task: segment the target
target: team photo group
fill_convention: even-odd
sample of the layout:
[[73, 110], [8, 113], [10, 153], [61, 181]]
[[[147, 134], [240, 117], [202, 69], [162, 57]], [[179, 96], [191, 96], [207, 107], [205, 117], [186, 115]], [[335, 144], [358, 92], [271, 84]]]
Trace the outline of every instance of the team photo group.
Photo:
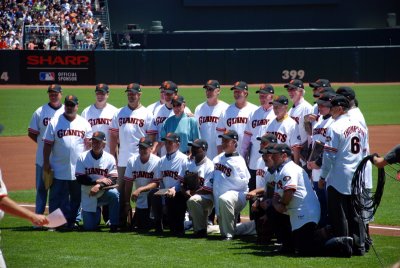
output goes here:
[[[147, 107], [141, 105], [142, 87], [135, 82], [126, 86], [127, 105], [121, 108], [109, 104], [110, 87], [106, 84], [97, 84], [94, 89], [94, 103], [78, 114], [79, 96], [71, 95], [64, 96], [61, 85], [53, 84], [48, 87], [48, 102], [33, 113], [28, 130], [29, 137], [37, 143], [36, 164], [36, 214], [45, 214], [47, 199], [50, 213], [60, 208], [68, 223], [50, 231], [99, 230], [102, 221], [108, 226], [110, 232], [150, 232], [158, 235], [187, 236], [194, 239], [220, 235], [221, 239], [228, 241], [244, 235], [256, 235], [258, 243], [276, 245], [277, 254], [296, 254], [308, 256], [333, 256], [346, 257], [365, 255], [372, 243], [368, 230], [371, 211], [363, 211], [364, 218], [356, 213], [351, 202], [351, 181], [359, 164], [369, 153], [368, 129], [353, 89], [349, 87], [332, 88], [328, 79], [319, 79], [308, 84], [316, 103], [311, 104], [304, 99], [305, 83], [295, 78], [283, 86], [288, 94], [277, 96], [271, 84], [262, 84], [256, 92], [260, 103], [251, 103], [247, 100], [250, 93], [246, 82], [238, 81], [230, 88], [233, 96], [231, 105], [220, 99], [221, 87], [217, 80], [208, 80], [203, 86], [205, 94], [204, 101], [192, 110], [186, 105], [185, 96], [181, 95], [173, 81], [164, 81], [159, 88], [160, 98]], [[372, 165], [370, 161], [366, 164], [363, 184], [366, 191], [372, 188]], [[391, 159], [380, 159], [389, 162], [399, 159]], [[33, 226], [39, 230], [45, 227]], [[244, 211], [248, 204], [249, 212]]]

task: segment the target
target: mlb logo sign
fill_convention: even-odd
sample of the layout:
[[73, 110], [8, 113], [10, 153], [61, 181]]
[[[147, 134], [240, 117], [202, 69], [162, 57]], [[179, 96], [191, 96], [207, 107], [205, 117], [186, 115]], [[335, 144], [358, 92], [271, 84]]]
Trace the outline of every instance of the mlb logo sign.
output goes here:
[[39, 75], [39, 80], [42, 81], [55, 81], [55, 73], [53, 72], [40, 72]]

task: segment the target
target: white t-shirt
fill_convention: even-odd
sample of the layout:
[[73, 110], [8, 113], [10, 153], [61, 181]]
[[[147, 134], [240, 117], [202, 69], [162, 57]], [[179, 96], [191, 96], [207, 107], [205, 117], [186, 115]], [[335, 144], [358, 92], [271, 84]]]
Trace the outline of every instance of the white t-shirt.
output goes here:
[[200, 135], [203, 139], [207, 140], [208, 144], [207, 157], [212, 159], [218, 154], [217, 150], [217, 146], [218, 134], [216, 128], [221, 115], [223, 111], [227, 109], [229, 105], [224, 102], [219, 100], [216, 106], [209, 106], [206, 101], [196, 107], [195, 112], [195, 117], [198, 123], [200, 131]]
[[121, 167], [126, 167], [129, 158], [138, 152], [138, 145], [140, 138], [144, 137], [147, 135], [152, 134], [150, 128], [153, 117], [152, 113], [142, 106], [132, 111], [127, 105], [118, 111], [114, 116], [112, 120], [110, 131], [115, 132], [119, 134], [120, 148], [119, 147], [118, 166]]
[[81, 116], [87, 120], [90, 124], [92, 128], [93, 132], [99, 131], [103, 132], [106, 136], [106, 142], [107, 140], [106, 147], [103, 149], [107, 152], [110, 152], [109, 141], [109, 130], [113, 116], [114, 116], [118, 109], [114, 106], [108, 103], [107, 103], [105, 107], [101, 109], [99, 109], [93, 104], [86, 108], [82, 111]]
[[[205, 189], [212, 190], [213, 186], [213, 179], [214, 165], [212, 161], [207, 157], [205, 157], [200, 163], [196, 164], [194, 160], [190, 161], [188, 164], [188, 171], [190, 172], [197, 173], [200, 178], [201, 178], [202, 182], [202, 187]], [[200, 195], [204, 198], [212, 200], [212, 194], [208, 194], [206, 195]]]
[[[91, 151], [91, 149], [82, 153], [77, 160], [75, 176], [86, 175], [90, 177], [93, 182], [100, 178], [105, 177], [118, 177], [115, 158], [110, 154], [104, 151], [103, 152], [102, 156], [98, 159], [93, 158]], [[81, 185], [81, 205], [83, 210], [89, 212], [96, 212], [97, 206], [97, 199], [104, 194], [104, 190], [100, 190], [95, 196], [90, 196], [90, 190], [95, 185]]]
[[47, 128], [43, 138], [45, 143], [52, 145], [52, 152], [50, 158], [50, 164], [54, 172], [54, 178], [61, 180], [75, 180], [75, 173], [76, 163], [79, 156], [85, 150], [84, 146], [85, 140], [88, 141], [92, 135], [92, 130], [90, 124], [85, 119], [78, 115], [76, 117], [71, 123], [62, 113], [60, 116], [52, 118]]
[[299, 229], [304, 225], [310, 222], [318, 223], [320, 219], [320, 205], [317, 197], [313, 189], [310, 181], [304, 169], [303, 169], [292, 161], [290, 161], [283, 164], [283, 167], [278, 168], [275, 175], [275, 193], [282, 197], [285, 190], [295, 190], [293, 197], [289, 204], [287, 206], [287, 211], [284, 213], [289, 215], [292, 228], [292, 231]]
[[37, 135], [37, 141], [36, 160], [36, 164], [43, 166], [43, 146], [44, 148], [43, 136], [48, 125], [51, 119], [60, 115], [64, 113], [64, 105], [57, 109], [52, 108], [49, 104], [45, 104], [37, 109], [33, 114], [30, 122], [28, 130], [29, 132]]
[[[137, 154], [129, 158], [125, 171], [124, 178], [127, 181], [134, 181], [136, 189], [147, 185], [160, 177], [159, 169], [158, 168], [160, 159], [157, 155], [151, 154], [149, 159], [146, 163], [142, 163], [140, 159], [140, 155]], [[136, 207], [142, 209], [148, 209], [148, 204], [147, 200], [148, 192], [141, 192], [136, 202]]]

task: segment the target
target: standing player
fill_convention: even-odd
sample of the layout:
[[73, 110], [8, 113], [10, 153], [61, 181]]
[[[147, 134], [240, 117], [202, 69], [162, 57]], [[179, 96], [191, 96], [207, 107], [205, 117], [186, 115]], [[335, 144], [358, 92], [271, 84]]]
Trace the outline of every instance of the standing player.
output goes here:
[[207, 139], [208, 143], [207, 158], [212, 159], [218, 154], [217, 149], [217, 134], [216, 127], [222, 113], [227, 109], [229, 105], [223, 101], [218, 99], [221, 91], [220, 85], [217, 80], [208, 80], [203, 87], [206, 92], [207, 101], [200, 104], [196, 107], [195, 112], [195, 117], [198, 123], [200, 130], [200, 136]]
[[[239, 153], [242, 147], [242, 142], [245, 129], [248, 122], [251, 114], [257, 109], [257, 106], [247, 101], [248, 93], [249, 95], [247, 82], [241, 81], [237, 81], [230, 90], [233, 90], [234, 94], [235, 103], [231, 104], [224, 112], [220, 117], [220, 119], [217, 124], [216, 131], [221, 135], [228, 130], [235, 130], [239, 134], [237, 144]], [[221, 140], [219, 138], [217, 141], [218, 153], [221, 153], [223, 149], [222, 148]]]
[[288, 116], [287, 111], [289, 101], [286, 96], [281, 95], [275, 99], [272, 103], [274, 112], [276, 116], [269, 125], [260, 127], [260, 131], [258, 136], [262, 136], [266, 133], [274, 134], [277, 139], [277, 143], [285, 143], [292, 148], [293, 154], [293, 161], [299, 165], [300, 151], [301, 145], [299, 132], [298, 127], [296, 123], [292, 118]]
[[81, 200], [81, 188], [79, 184], [76, 180], [75, 173], [77, 159], [82, 152], [90, 148], [90, 140], [92, 133], [91, 126], [86, 120], [77, 114], [78, 108], [78, 100], [76, 96], [69, 95], [64, 99], [65, 111], [62, 115], [53, 118], [48, 126], [44, 135], [44, 146], [43, 153], [44, 161], [43, 168], [44, 172], [54, 171], [54, 179], [50, 188], [49, 209], [50, 213], [60, 207], [66, 217], [68, 228], [74, 228]]
[[[158, 166], [159, 166], [160, 158], [152, 153], [153, 141], [147, 137], [142, 137], [139, 142], [139, 154], [131, 157], [128, 161], [124, 177], [125, 181], [125, 198], [124, 196], [125, 203], [125, 207], [124, 211], [132, 210], [129, 200], [134, 200], [136, 202], [135, 211], [132, 221], [134, 227], [138, 228], [138, 230], [147, 230], [151, 228], [150, 211], [148, 203], [148, 192], [157, 187], [157, 183], [153, 182], [160, 177]], [[135, 189], [132, 193], [132, 187], [135, 183]]]
[[221, 234], [224, 240], [232, 240], [235, 232], [237, 218], [241, 210], [243, 210], [246, 204], [246, 195], [248, 191], [248, 184], [250, 176], [243, 157], [237, 152], [237, 145], [239, 138], [238, 133], [234, 130], [229, 130], [219, 136], [222, 140], [223, 153], [220, 154], [213, 159], [214, 166], [213, 189], [214, 203], [220, 226]]
[[367, 133], [360, 123], [348, 116], [347, 112], [350, 107], [348, 99], [344, 96], [338, 95], [332, 99], [331, 104], [332, 104], [331, 113], [334, 120], [328, 129], [326, 137], [325, 151], [321, 168], [322, 172], [319, 182], [319, 187], [324, 188], [327, 184], [328, 210], [329, 219], [335, 236], [352, 236], [354, 240], [353, 255], [365, 255], [365, 233], [362, 220], [358, 218], [353, 209], [351, 199], [351, 184], [354, 173], [360, 161], [366, 156], [367, 144]]
[[105, 190], [102, 189], [115, 183], [118, 175], [117, 172], [115, 158], [110, 154], [104, 151], [106, 140], [106, 134], [100, 131], [95, 131], [91, 139], [92, 141], [92, 149], [84, 152], [78, 158], [76, 166], [76, 178], [81, 187], [82, 214], [84, 224], [83, 226], [85, 230], [96, 230], [99, 222], [100, 222], [100, 206], [105, 205], [109, 205], [110, 225], [110, 232], [114, 232], [117, 231], [119, 220], [119, 193], [116, 188]]
[[[101, 84], [96, 85], [95, 91], [96, 97], [96, 102], [83, 110], [81, 116], [87, 120], [91, 125], [93, 131], [99, 131], [103, 132], [106, 136], [106, 140], [109, 141], [109, 130], [111, 123], [112, 119], [114, 115], [118, 109], [114, 106], [106, 102], [108, 101], [109, 95], [109, 88], [107, 84], [99, 83]], [[106, 152], [110, 152], [110, 147], [108, 142], [104, 149]]]
[[40, 107], [33, 113], [29, 126], [28, 131], [28, 135], [33, 141], [37, 143], [36, 158], [36, 203], [35, 212], [38, 214], [43, 214], [45, 210], [47, 199], [48, 191], [45, 187], [43, 179], [43, 148], [44, 146], [43, 137], [48, 124], [53, 117], [57, 117], [64, 112], [64, 108], [61, 102], [62, 92], [62, 87], [56, 84], [51, 84], [48, 88], [49, 103], [46, 104]]
[[318, 105], [316, 102], [322, 90], [327, 87], [331, 87], [330, 81], [327, 79], [318, 79], [314, 82], [310, 82], [309, 85], [312, 89], [313, 93], [313, 97], [315, 98], [315, 103], [313, 106], [313, 114], [316, 115], [318, 114]]
[[[117, 143], [119, 139], [120, 145], [117, 167], [118, 171], [118, 189], [120, 193], [120, 203], [125, 204], [126, 200], [124, 200], [125, 184], [124, 176], [127, 163], [129, 158], [138, 153], [138, 146], [140, 138], [152, 133], [150, 129], [151, 122], [153, 118], [152, 113], [142, 106], [140, 101], [142, 93], [141, 86], [136, 83], [130, 83], [125, 91], [128, 99], [128, 104], [117, 112], [113, 117], [110, 130], [110, 154], [115, 155]], [[122, 205], [121, 207], [120, 216], [122, 225], [125, 225], [126, 216]]]
[[[249, 155], [248, 166], [251, 177], [249, 183], [249, 191], [253, 191], [256, 187], [256, 179], [257, 161], [260, 157], [258, 145], [257, 136], [261, 127], [265, 127], [275, 118], [275, 114], [271, 102], [273, 101], [274, 93], [274, 89], [272, 85], [268, 84], [263, 84], [258, 91], [255, 92], [259, 94], [260, 107], [251, 114], [248, 122], [243, 136], [243, 140], [241, 150], [241, 154], [246, 160]], [[253, 219], [253, 215], [254, 214], [250, 213], [250, 218]], [[250, 199], [250, 211], [252, 202]]]

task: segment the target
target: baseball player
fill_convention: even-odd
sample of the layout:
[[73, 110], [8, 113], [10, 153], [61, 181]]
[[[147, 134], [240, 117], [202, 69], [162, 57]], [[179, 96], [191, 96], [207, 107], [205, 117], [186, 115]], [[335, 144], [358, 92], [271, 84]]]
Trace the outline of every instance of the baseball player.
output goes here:
[[190, 198], [187, 202], [187, 207], [190, 215], [191, 215], [193, 222], [194, 237], [198, 238], [207, 237], [207, 231], [208, 217], [213, 209], [213, 196], [212, 196], [214, 164], [207, 156], [208, 144], [206, 140], [198, 139], [189, 144], [192, 151], [192, 161], [189, 163], [187, 172], [196, 173], [201, 183], [200, 187], [196, 192], [192, 193], [189, 191]]
[[[165, 81], [161, 84], [160, 88], [164, 93], [164, 105], [159, 106], [154, 112], [154, 116], [153, 121], [151, 125], [152, 136], [150, 137], [154, 140], [153, 153], [158, 154], [163, 157], [166, 153], [165, 148], [162, 143], [159, 143], [160, 139], [160, 135], [163, 125], [164, 121], [169, 117], [174, 115], [172, 100], [178, 93], [178, 86], [172, 81]], [[192, 114], [189, 108], [185, 106], [184, 111], [186, 115], [190, 116]]]
[[[125, 205], [126, 200], [124, 200], [125, 184], [124, 176], [127, 163], [129, 158], [138, 153], [138, 145], [140, 138], [141, 138], [152, 133], [150, 127], [153, 117], [152, 113], [142, 106], [140, 101], [142, 93], [142, 90], [140, 85], [136, 83], [129, 83], [125, 91], [127, 95], [128, 103], [125, 107], [121, 108], [113, 117], [110, 129], [110, 154], [115, 155], [117, 142], [119, 139], [120, 144], [117, 167], [118, 173], [118, 189], [120, 193], [120, 203]], [[126, 223], [127, 215], [125, 215], [124, 206], [121, 206], [120, 215], [121, 221], [121, 225], [125, 227]]]
[[[148, 195], [149, 191], [157, 187], [157, 183], [154, 181], [160, 178], [159, 170], [158, 165], [159, 167], [160, 158], [152, 153], [153, 141], [147, 137], [142, 137], [139, 142], [139, 154], [131, 157], [128, 161], [124, 177], [125, 181], [125, 211], [132, 210], [129, 200], [133, 199], [136, 203], [134, 216], [132, 220], [133, 226], [140, 230], [148, 230], [151, 228], [150, 211], [148, 203]], [[132, 187], [135, 183], [135, 189], [132, 193]]]
[[270, 125], [260, 127], [258, 136], [262, 136], [266, 133], [270, 133], [275, 135], [277, 139], [277, 143], [285, 143], [291, 147], [293, 151], [293, 159], [295, 163], [299, 163], [301, 144], [300, 136], [297, 124], [292, 118], [288, 116], [287, 111], [288, 104], [289, 102], [286, 96], [281, 95], [272, 101], [273, 108], [276, 118], [271, 121]]
[[78, 158], [75, 172], [77, 181], [81, 186], [82, 215], [84, 224], [83, 226], [85, 230], [96, 230], [99, 222], [100, 222], [100, 206], [105, 205], [109, 205], [110, 227], [110, 232], [116, 232], [119, 224], [119, 209], [120, 205], [119, 200], [119, 191], [115, 188], [104, 190], [102, 189], [115, 183], [118, 176], [115, 158], [104, 150], [106, 142], [106, 137], [105, 132], [97, 131], [93, 133], [91, 140], [92, 142], [92, 149], [84, 152]]
[[37, 144], [36, 157], [36, 201], [35, 212], [38, 214], [43, 214], [45, 210], [47, 199], [48, 193], [48, 189], [45, 188], [43, 177], [43, 151], [44, 143], [42, 139], [46, 129], [52, 117], [56, 117], [63, 113], [64, 113], [64, 107], [61, 102], [62, 92], [62, 87], [56, 84], [53, 84], [48, 87], [47, 93], [48, 91], [49, 102], [46, 104], [38, 108], [33, 114], [29, 125], [28, 132], [28, 136]]
[[[165, 200], [167, 211], [167, 216], [171, 233], [177, 236], [182, 236], [184, 233], [184, 221], [186, 209], [186, 203], [187, 199], [181, 191], [181, 181], [187, 169], [188, 159], [186, 155], [179, 151], [180, 143], [180, 136], [174, 133], [168, 133], [162, 140], [164, 141], [167, 152], [167, 154], [160, 159], [159, 168], [160, 177], [156, 181], [158, 185], [162, 184], [162, 189], [167, 189], [165, 196], [166, 196]], [[149, 195], [151, 202], [152, 210], [154, 215], [156, 232], [161, 234], [163, 231], [162, 218], [162, 204], [160, 195], [155, 195], [153, 191]]]
[[365, 255], [365, 247], [364, 243], [365, 239], [364, 223], [356, 216], [351, 203], [351, 184], [354, 173], [359, 163], [365, 156], [368, 148], [367, 143], [367, 130], [357, 121], [348, 116], [347, 112], [350, 107], [348, 99], [344, 96], [338, 95], [333, 98], [331, 102], [331, 113], [334, 120], [328, 129], [326, 136], [325, 150], [321, 170], [321, 176], [319, 182], [319, 186], [322, 190], [327, 184], [328, 210], [328, 214], [335, 236], [352, 236], [354, 240], [353, 255]]
[[[242, 81], [238, 81], [231, 88], [233, 91], [235, 102], [230, 105], [229, 106], [220, 117], [220, 120], [218, 121], [216, 129], [218, 134], [221, 135], [227, 130], [235, 130], [239, 134], [237, 143], [239, 154], [242, 147], [242, 142], [245, 129], [248, 122], [251, 114], [259, 107], [247, 101], [248, 93], [249, 95], [247, 82]], [[222, 147], [221, 140], [217, 139], [218, 154], [222, 152]]]
[[327, 87], [331, 87], [330, 81], [327, 79], [318, 79], [314, 82], [310, 82], [309, 85], [311, 87], [313, 92], [313, 96], [315, 100], [315, 104], [313, 106], [313, 114], [317, 115], [318, 113], [318, 105], [316, 102], [318, 98], [321, 91], [322, 90]]
[[75, 173], [77, 159], [82, 152], [90, 148], [90, 139], [92, 135], [92, 130], [90, 124], [83, 118], [77, 114], [78, 108], [78, 98], [73, 95], [67, 95], [64, 102], [65, 108], [65, 112], [61, 115], [52, 119], [49, 124], [44, 135], [44, 146], [43, 153], [44, 161], [43, 168], [44, 172], [50, 172], [52, 169], [54, 173], [54, 179], [50, 188], [49, 205], [49, 211], [50, 213], [60, 207], [67, 219], [67, 228], [74, 228], [81, 200], [81, 188], [79, 184], [76, 180]]
[[250, 177], [244, 158], [237, 152], [237, 148], [239, 137], [238, 133], [234, 130], [227, 130], [225, 133], [219, 136], [222, 140], [223, 153], [220, 154], [213, 159], [214, 166], [213, 189], [214, 202], [221, 233], [223, 239], [228, 241], [233, 239], [238, 215], [244, 208], [246, 204], [246, 195], [248, 191], [248, 184]]
[[[107, 141], [109, 141], [109, 130], [113, 116], [119, 110], [114, 106], [106, 102], [108, 101], [109, 95], [109, 88], [107, 84], [101, 83], [96, 86], [95, 91], [96, 99], [95, 103], [87, 107], [82, 111], [81, 116], [87, 120], [90, 124], [92, 128], [93, 132], [98, 131], [105, 133]], [[104, 149], [106, 152], [110, 152], [109, 142], [107, 142], [105, 147]]]
[[[272, 85], [268, 84], [262, 84], [256, 92], [259, 96], [260, 103], [260, 107], [251, 114], [246, 126], [243, 137], [242, 145], [241, 150], [241, 155], [246, 159], [248, 159], [248, 166], [251, 177], [249, 183], [249, 191], [253, 191], [256, 187], [256, 177], [257, 161], [260, 157], [258, 145], [257, 136], [261, 127], [265, 127], [275, 118], [275, 114], [271, 102], [273, 101], [274, 93], [274, 89]], [[252, 200], [250, 198], [249, 202], [251, 211]], [[253, 219], [253, 215], [254, 214], [250, 213], [250, 219]]]
[[223, 101], [218, 99], [221, 91], [220, 85], [217, 80], [208, 80], [203, 87], [205, 90], [207, 101], [204, 102], [198, 105], [195, 110], [195, 117], [198, 123], [200, 130], [200, 136], [207, 139], [208, 143], [207, 156], [210, 159], [212, 159], [218, 154], [217, 149], [217, 134], [216, 127], [222, 113], [224, 111], [228, 108], [229, 105]]
[[193, 117], [188, 117], [184, 111], [186, 106], [186, 102], [183, 96], [175, 95], [171, 101], [173, 108], [174, 115], [168, 118], [164, 123], [161, 130], [160, 135], [159, 145], [163, 146], [162, 140], [167, 134], [172, 132], [180, 136], [180, 146], [179, 150], [185, 154], [189, 154], [191, 152], [188, 143], [200, 138], [200, 134], [198, 125], [196, 119]]
[[296, 122], [298, 126], [301, 140], [301, 147], [305, 146], [305, 149], [308, 149], [308, 136], [305, 130], [304, 125], [304, 116], [313, 113], [313, 108], [310, 103], [307, 102], [304, 98], [305, 91], [304, 86], [302, 81], [297, 79], [292, 80], [283, 87], [287, 88], [289, 97], [293, 103], [293, 107], [289, 110], [288, 115], [293, 118]]

